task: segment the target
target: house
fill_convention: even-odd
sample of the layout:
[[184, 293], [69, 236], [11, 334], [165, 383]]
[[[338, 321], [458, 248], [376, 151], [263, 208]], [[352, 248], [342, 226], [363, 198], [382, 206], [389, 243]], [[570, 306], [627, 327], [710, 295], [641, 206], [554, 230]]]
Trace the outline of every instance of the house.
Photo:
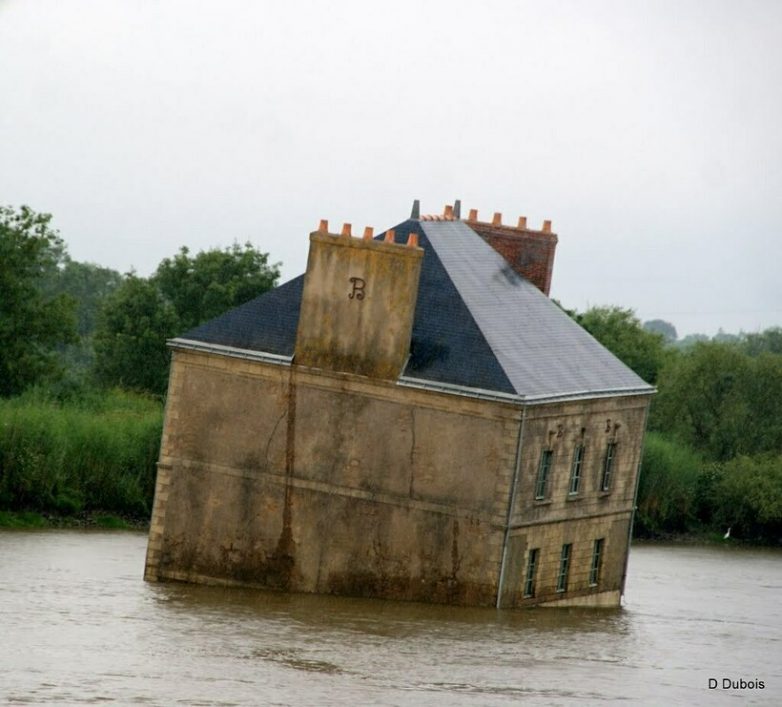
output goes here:
[[348, 223], [335, 235], [325, 221], [311, 234], [307, 273], [170, 341], [172, 363], [145, 576], [148, 581], [182, 581], [483, 606], [558, 605], [618, 606], [623, 591], [645, 422], [652, 389], [548, 298], [557, 238], [547, 220], [542, 230], [503, 225], [500, 214], [483, 223], [474, 210], [463, 220], [458, 203], [437, 216], [419, 216], [417, 201], [411, 218], [379, 236], [353, 237]]

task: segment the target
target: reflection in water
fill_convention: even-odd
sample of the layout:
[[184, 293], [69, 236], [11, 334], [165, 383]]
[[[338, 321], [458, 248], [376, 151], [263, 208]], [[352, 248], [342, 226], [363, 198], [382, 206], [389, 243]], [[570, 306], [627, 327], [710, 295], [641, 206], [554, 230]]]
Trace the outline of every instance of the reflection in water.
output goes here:
[[[781, 552], [718, 547], [635, 547], [632, 553], [626, 606], [622, 610], [542, 609], [499, 611], [169, 584], [152, 585], [141, 582], [146, 537], [142, 533], [0, 532], [0, 621], [4, 638], [0, 652], [0, 696], [11, 701], [58, 704], [112, 701], [131, 704], [318, 705], [338, 704], [429, 705], [558, 704], [618, 700], [655, 704], [782, 702], [782, 610], [779, 603], [782, 574]], [[708, 691], [708, 677], [765, 680], [765, 691]]]

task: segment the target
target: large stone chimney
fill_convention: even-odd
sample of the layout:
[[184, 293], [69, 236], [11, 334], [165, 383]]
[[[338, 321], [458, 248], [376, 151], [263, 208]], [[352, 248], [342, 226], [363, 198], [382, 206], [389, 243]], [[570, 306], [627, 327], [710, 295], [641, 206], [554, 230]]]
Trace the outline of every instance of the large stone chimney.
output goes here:
[[495, 213], [491, 222], [478, 221], [478, 211], [472, 208], [465, 222], [506, 259], [517, 273], [529, 280], [548, 296], [550, 291], [556, 245], [558, 241], [556, 234], [551, 231], [551, 221], [545, 220], [541, 231], [528, 228], [526, 217], [520, 217], [517, 226], [503, 225], [501, 213]]
[[400, 375], [408, 357], [423, 251], [417, 244], [417, 235], [411, 234], [406, 245], [394, 243], [394, 231], [387, 232], [385, 241], [373, 240], [371, 228], [366, 228], [362, 239], [351, 237], [351, 224], [345, 224], [340, 235], [328, 233], [328, 221], [321, 221], [319, 230], [310, 234], [310, 247], [297, 334], [294, 362], [299, 365], [394, 380]]

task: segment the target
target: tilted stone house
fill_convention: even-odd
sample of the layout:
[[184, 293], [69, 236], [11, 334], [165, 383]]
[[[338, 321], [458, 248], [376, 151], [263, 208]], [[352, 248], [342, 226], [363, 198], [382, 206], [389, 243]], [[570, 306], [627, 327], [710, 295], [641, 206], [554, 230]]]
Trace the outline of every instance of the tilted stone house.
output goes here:
[[444, 216], [419, 218], [415, 207], [413, 217], [378, 238], [330, 234], [326, 222], [311, 235], [307, 273], [171, 341], [173, 356], [145, 579], [244, 585], [285, 590], [504, 607], [535, 604], [618, 606], [623, 589], [646, 413], [653, 390], [548, 299], [556, 240], [547, 221], [542, 231], [502, 225], [498, 213], [490, 224], [447, 207]]

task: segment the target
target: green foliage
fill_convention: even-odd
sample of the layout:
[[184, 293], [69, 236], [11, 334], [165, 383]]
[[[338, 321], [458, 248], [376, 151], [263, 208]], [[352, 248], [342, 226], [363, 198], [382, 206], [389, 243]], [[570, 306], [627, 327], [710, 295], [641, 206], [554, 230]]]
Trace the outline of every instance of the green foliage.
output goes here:
[[639, 536], [655, 536], [687, 531], [696, 519], [696, 495], [702, 463], [699, 457], [688, 448], [671, 441], [656, 433], [649, 433], [646, 438], [638, 494], [635, 533]]
[[27, 511], [17, 513], [0, 510], [0, 528], [27, 529], [46, 527], [47, 523], [46, 519], [39, 513]]
[[763, 353], [770, 353], [782, 355], [782, 327], [774, 327], [758, 333], [745, 334], [743, 344], [745, 352], [752, 356], [757, 356]]
[[662, 335], [645, 330], [635, 316], [632, 310], [614, 306], [608, 307], [594, 307], [581, 314], [576, 314], [574, 319], [602, 344], [646, 381], [653, 384], [657, 381], [658, 373], [667, 358]]
[[677, 330], [673, 324], [664, 320], [659, 319], [655, 319], [644, 322], [643, 325], [644, 330], [661, 335], [666, 343], [670, 344], [677, 341], [678, 337]]
[[122, 275], [114, 270], [91, 263], [76, 262], [65, 255], [62, 265], [49, 274], [42, 287], [45, 293], [52, 296], [67, 295], [76, 301], [77, 332], [80, 337], [87, 337], [93, 334], [97, 324], [98, 314], [103, 300], [120, 286], [123, 280]]
[[15, 511], [30, 509], [67, 515], [85, 511], [100, 510], [145, 517], [150, 511], [162, 424], [162, 405], [148, 398], [118, 391], [100, 393], [90, 392], [81, 399], [74, 398], [65, 403], [58, 402], [38, 389], [19, 398], [0, 400], [0, 510]]
[[673, 344], [674, 347], [679, 350], [687, 350], [699, 343], [704, 343], [710, 341], [709, 337], [703, 334], [696, 334], [687, 335]]
[[755, 454], [782, 448], [782, 357], [766, 354], [753, 358], [734, 345], [712, 342], [696, 344], [690, 351], [671, 358], [661, 373], [658, 385], [659, 393], [652, 407], [651, 428], [662, 431], [697, 450], [709, 459], [720, 461], [742, 454]]
[[0, 397], [17, 394], [36, 382], [55, 379], [61, 374], [61, 367], [57, 364], [56, 351], [58, 346], [75, 340], [74, 301], [63, 294], [46, 296], [42, 290], [42, 283], [53, 275], [65, 254], [64, 243], [50, 226], [51, 215], [34, 213], [29, 207], [23, 206], [17, 211], [9, 207], [0, 207]]
[[147, 281], [131, 274], [105, 298], [98, 320], [94, 341], [96, 378], [102, 385], [114, 385], [161, 395], [165, 392], [169, 359], [166, 340], [264, 292], [274, 286], [279, 275], [278, 265], [268, 266], [268, 254], [259, 252], [248, 243], [242, 248], [236, 244], [224, 250], [209, 250], [192, 257], [184, 246], [174, 258], [162, 260], [154, 276]]
[[162, 395], [165, 391], [168, 374], [169, 353], [165, 341], [176, 334], [181, 326], [173, 306], [165, 299], [157, 287], [151, 282], [131, 274], [127, 276], [123, 283], [106, 298], [100, 314], [94, 339], [95, 357], [95, 373], [98, 381], [107, 386], [115, 386]]
[[131, 527], [124, 519], [114, 515], [101, 514], [95, 517], [95, 524], [99, 527], [105, 529], [127, 529]]
[[782, 542], [782, 454], [768, 454], [751, 457], [742, 455], [720, 465], [715, 465], [709, 474], [704, 476], [704, 482], [701, 486], [701, 505], [707, 519], [714, 527], [725, 528], [732, 527], [732, 536], [753, 541]]
[[105, 298], [120, 286], [123, 279], [119, 272], [93, 264], [74, 261], [66, 256], [61, 267], [55, 269], [42, 284], [42, 291], [49, 296], [66, 295], [76, 302], [77, 332], [78, 337], [75, 342], [60, 348], [61, 359], [66, 369], [66, 379], [69, 384], [78, 384], [83, 381], [94, 364], [93, 336], [96, 326], [99, 311]]
[[235, 242], [230, 248], [203, 251], [192, 257], [186, 247], [182, 247], [177, 255], [162, 261], [152, 279], [166, 298], [172, 303], [178, 315], [183, 329], [189, 329], [263, 293], [275, 286], [279, 275], [279, 264], [268, 265], [268, 254], [260, 252], [247, 242], [242, 248]]

